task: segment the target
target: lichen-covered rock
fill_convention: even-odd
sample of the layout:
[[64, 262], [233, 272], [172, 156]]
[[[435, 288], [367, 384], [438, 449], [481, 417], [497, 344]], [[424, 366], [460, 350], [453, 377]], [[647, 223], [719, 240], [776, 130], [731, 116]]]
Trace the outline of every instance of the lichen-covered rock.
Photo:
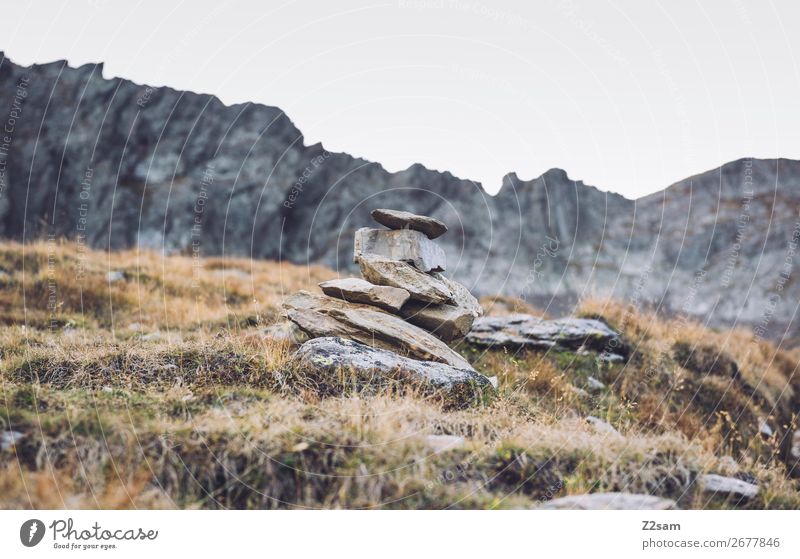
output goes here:
[[371, 212], [371, 215], [375, 221], [391, 229], [409, 229], [419, 231], [423, 233], [430, 239], [434, 239], [442, 235], [448, 230], [446, 225], [442, 222], [434, 218], [415, 214], [405, 211], [386, 209], [376, 209]]
[[539, 508], [548, 509], [587, 510], [672, 510], [678, 508], [674, 500], [646, 494], [637, 494], [617, 492], [609, 492], [567, 496], [555, 499], [545, 503]]
[[423, 272], [443, 272], [446, 268], [446, 257], [443, 249], [421, 232], [408, 229], [393, 230], [377, 229], [364, 227], [357, 230], [355, 234], [354, 249], [354, 263], [362, 256], [377, 256], [408, 263]]
[[410, 357], [421, 360], [441, 362], [458, 368], [470, 370], [471, 366], [466, 360], [440, 340], [424, 330], [406, 322], [401, 318], [376, 308], [301, 291], [287, 298], [284, 304], [287, 317], [313, 338], [334, 336], [353, 339], [368, 345], [406, 354]]
[[476, 320], [466, 340], [475, 345], [490, 347], [545, 349], [552, 348], [570, 350], [587, 349], [605, 354], [609, 354], [626, 356], [629, 351], [628, 347], [619, 334], [603, 322], [595, 319], [567, 318], [548, 320], [524, 314], [484, 317]]
[[386, 310], [398, 312], [410, 297], [409, 292], [400, 288], [374, 285], [360, 278], [344, 278], [320, 282], [319, 286], [325, 295], [351, 302], [376, 306]]
[[323, 337], [311, 340], [302, 345], [296, 353], [300, 365], [309, 376], [319, 384], [323, 392], [337, 391], [343, 387], [356, 387], [359, 391], [397, 387], [412, 387], [426, 394], [441, 396], [451, 405], [461, 406], [483, 401], [495, 392], [488, 378], [470, 368], [463, 369], [436, 362], [411, 359], [387, 350], [373, 347], [355, 341], [337, 337]]
[[358, 260], [362, 275], [368, 281], [376, 285], [383, 285], [405, 289], [411, 294], [411, 299], [427, 303], [439, 304], [452, 302], [453, 294], [445, 283], [429, 274], [423, 273], [407, 263], [380, 257], [362, 255]]

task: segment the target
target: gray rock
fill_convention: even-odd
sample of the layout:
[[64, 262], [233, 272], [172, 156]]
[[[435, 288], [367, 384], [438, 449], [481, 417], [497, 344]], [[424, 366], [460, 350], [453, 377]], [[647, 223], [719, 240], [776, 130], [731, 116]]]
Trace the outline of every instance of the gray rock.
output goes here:
[[443, 249], [421, 232], [408, 229], [394, 230], [375, 229], [365, 227], [357, 230], [355, 234], [354, 247], [354, 262], [358, 262], [359, 258], [363, 256], [376, 256], [408, 263], [423, 272], [443, 272], [446, 268], [446, 257]]
[[451, 302], [453, 297], [452, 293], [445, 283], [430, 275], [422, 272], [406, 263], [378, 257], [362, 256], [358, 260], [363, 277], [368, 281], [376, 285], [384, 285], [404, 289], [410, 293], [411, 299], [427, 303], [443, 304]]
[[592, 376], [589, 376], [586, 383], [588, 388], [593, 391], [600, 391], [605, 389], [606, 385], [602, 382]]
[[356, 304], [337, 299], [314, 295], [303, 290], [287, 298], [284, 304], [288, 318], [296, 324], [312, 338], [323, 337], [341, 337], [356, 340], [368, 345], [406, 354], [413, 359], [442, 362], [460, 369], [472, 370], [471, 365], [461, 356], [429, 333], [405, 321], [401, 318], [370, 306]]
[[484, 311], [480, 303], [465, 286], [458, 282], [448, 278], [438, 272], [431, 275], [446, 285], [452, 294], [452, 304], [463, 308], [477, 318], [483, 315]]
[[444, 234], [448, 229], [444, 223], [434, 218], [418, 215], [405, 211], [385, 209], [376, 209], [371, 212], [371, 215], [375, 221], [391, 229], [410, 229], [422, 232], [430, 239], [434, 239]]
[[609, 347], [614, 347], [616, 352], [627, 351], [627, 347], [622, 340], [620, 335], [601, 321], [592, 319], [568, 318], [549, 320], [523, 314], [484, 317], [475, 321], [466, 341], [473, 344], [486, 347], [497, 347], [542, 349], [555, 348], [567, 350], [577, 350], [581, 348], [602, 352]]
[[432, 333], [441, 339], [447, 342], [463, 338], [469, 332], [474, 320], [473, 314], [460, 307], [453, 305], [436, 305], [414, 302], [410, 302], [402, 309], [401, 314], [406, 320]]
[[788, 450], [786, 460], [788, 471], [792, 477], [800, 477], [800, 429], [794, 431], [788, 441]]
[[626, 358], [622, 355], [614, 353], [611, 353], [603, 351], [598, 356], [599, 361], [606, 363], [615, 363], [624, 362]]
[[617, 437], [622, 437], [622, 436], [617, 429], [607, 422], [597, 417], [593, 416], [587, 416], [586, 421], [590, 424], [599, 432], [606, 434], [613, 435]]
[[346, 278], [324, 281], [318, 285], [326, 295], [351, 302], [371, 305], [395, 312], [399, 311], [410, 297], [409, 292], [404, 289], [387, 286], [378, 286], [359, 278]]
[[791, 441], [791, 445], [789, 454], [791, 459], [795, 461], [800, 461], [800, 429], [793, 431]]
[[107, 283], [113, 283], [121, 281], [124, 281], [126, 277], [123, 271], [114, 270], [107, 272]]
[[759, 488], [757, 485], [743, 481], [733, 477], [727, 477], [715, 474], [704, 474], [698, 477], [698, 484], [703, 491], [708, 493], [712, 493], [723, 496], [728, 496], [747, 499], [753, 498], [758, 494]]
[[324, 337], [311, 340], [302, 345], [296, 353], [296, 357], [306, 373], [319, 375], [318, 381], [324, 385], [337, 386], [337, 375], [342, 371], [350, 371], [356, 374], [355, 384], [361, 389], [372, 387], [386, 387], [398, 383], [415, 387], [425, 393], [443, 396], [449, 403], [461, 406], [481, 401], [493, 394], [494, 390], [487, 378], [470, 368], [463, 369], [432, 361], [421, 361], [404, 357], [390, 351], [373, 347], [351, 340], [335, 337]]
[[673, 500], [651, 495], [614, 492], [566, 496], [545, 502], [540, 508], [545, 509], [576, 510], [672, 510], [677, 509], [677, 504]]
[[440, 454], [464, 446], [466, 440], [462, 437], [453, 435], [429, 435], [425, 437], [425, 441], [428, 447], [432, 450], [434, 454]]
[[0, 451], [4, 451], [9, 449], [16, 445], [16, 444], [26, 436], [22, 433], [17, 431], [10, 430], [8, 431], [4, 431], [0, 433]]
[[477, 299], [469, 293], [466, 287], [439, 274], [432, 274], [435, 278], [441, 281], [452, 293], [452, 303], [438, 305], [422, 303], [411, 301], [402, 309], [401, 314], [408, 321], [433, 333], [438, 337], [448, 342], [463, 338], [468, 334], [475, 319], [483, 314], [483, 310]]

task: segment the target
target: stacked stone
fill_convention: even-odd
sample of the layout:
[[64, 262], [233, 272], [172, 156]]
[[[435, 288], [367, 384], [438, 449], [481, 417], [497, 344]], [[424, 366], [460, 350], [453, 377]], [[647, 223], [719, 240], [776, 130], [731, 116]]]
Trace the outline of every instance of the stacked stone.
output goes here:
[[396, 309], [407, 321], [429, 331], [444, 341], [450, 342], [468, 335], [474, 319], [484, 314], [480, 304], [469, 292], [466, 287], [441, 275], [446, 269], [446, 255], [439, 245], [432, 241], [447, 232], [445, 224], [438, 220], [401, 211], [378, 209], [371, 213], [374, 220], [390, 229], [361, 228], [355, 234], [354, 261], [359, 264], [363, 278], [374, 285], [391, 287], [404, 290], [408, 295], [408, 300]]
[[[388, 228], [361, 228], [355, 233], [354, 262], [358, 264], [363, 278], [334, 279], [320, 283], [322, 296], [302, 291], [290, 297], [284, 305], [287, 317], [312, 338], [339, 338], [338, 342], [328, 340], [325, 347], [316, 339], [304, 344], [299, 353], [307, 358], [325, 350], [330, 357], [333, 344], [342, 345], [341, 340], [351, 340], [375, 349], [404, 354], [396, 356], [422, 361], [443, 363], [453, 368], [451, 378], [482, 385], [489, 384], [490, 380], [474, 371], [467, 361], [446, 344], [466, 336], [476, 318], [482, 315], [482, 308], [466, 287], [441, 275], [446, 269], [446, 253], [433, 241], [447, 231], [445, 224], [433, 218], [396, 210], [376, 209], [371, 214], [375, 221]], [[443, 367], [436, 367], [436, 377], [442, 380]], [[356, 361], [365, 361], [362, 348]], [[415, 364], [411, 369], [417, 370], [420, 364]], [[387, 357], [375, 355], [376, 360]]]

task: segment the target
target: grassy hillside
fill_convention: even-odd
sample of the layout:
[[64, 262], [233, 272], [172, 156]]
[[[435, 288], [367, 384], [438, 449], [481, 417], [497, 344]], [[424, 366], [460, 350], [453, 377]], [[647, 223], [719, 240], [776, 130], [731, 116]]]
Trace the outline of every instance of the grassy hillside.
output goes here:
[[[800, 353], [783, 351], [743, 331], [714, 332], [678, 317], [668, 322], [611, 301], [584, 301], [578, 314], [602, 318], [622, 332], [634, 349], [628, 363], [604, 363], [594, 354], [485, 352], [461, 345], [457, 348], [482, 372], [500, 377], [499, 396], [484, 406], [455, 411], [413, 393], [322, 397], [291, 360], [292, 344], [264, 335], [280, 318], [280, 303], [286, 295], [334, 276], [330, 270], [266, 262], [161, 256], [144, 252], [94, 253], [74, 244], [46, 243], [33, 245], [0, 244], [0, 432], [12, 430], [24, 436], [0, 453], [0, 507], [163, 507], [198, 508], [373, 507], [406, 508], [532, 507], [556, 496], [593, 491], [647, 492], [676, 499], [682, 507], [799, 508], [797, 483], [785, 474], [786, 433], [793, 430], [800, 389], [796, 374]], [[743, 504], [700, 493], [694, 479], [706, 471], [758, 482], [758, 498]], [[491, 314], [529, 310], [520, 300], [483, 300]], [[463, 436], [463, 446], [436, 452], [429, 435]], [[621, 434], [604, 432], [585, 422], [588, 414], [612, 424]], [[770, 437], [759, 431], [763, 421], [775, 431]], [[591, 388], [590, 376], [606, 386]]]

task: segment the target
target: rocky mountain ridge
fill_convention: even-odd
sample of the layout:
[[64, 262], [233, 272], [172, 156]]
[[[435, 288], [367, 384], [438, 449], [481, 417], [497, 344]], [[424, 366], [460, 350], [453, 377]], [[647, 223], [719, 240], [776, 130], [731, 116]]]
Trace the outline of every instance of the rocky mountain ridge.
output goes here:
[[417, 165], [393, 174], [378, 164], [304, 143], [302, 133], [280, 109], [256, 104], [224, 105], [214, 96], [138, 85], [120, 78], [104, 79], [101, 64], [70, 68], [65, 61], [20, 67], [0, 53], [0, 116], [4, 130], [0, 152], [0, 236], [24, 242], [45, 237], [66, 237], [93, 247], [141, 247], [208, 256], [218, 254], [321, 263], [352, 275], [353, 235], [375, 207], [400, 208], [444, 221], [450, 231], [440, 244], [447, 255], [449, 275], [475, 293], [519, 296], [558, 315], [582, 297], [609, 295], [696, 318], [713, 326], [747, 325], [765, 338], [796, 337], [795, 316], [800, 295], [794, 264], [800, 232], [800, 161], [741, 159], [677, 183], [655, 194], [634, 201], [586, 185], [556, 168], [529, 182], [509, 173], [496, 197], [487, 195], [479, 184]]

